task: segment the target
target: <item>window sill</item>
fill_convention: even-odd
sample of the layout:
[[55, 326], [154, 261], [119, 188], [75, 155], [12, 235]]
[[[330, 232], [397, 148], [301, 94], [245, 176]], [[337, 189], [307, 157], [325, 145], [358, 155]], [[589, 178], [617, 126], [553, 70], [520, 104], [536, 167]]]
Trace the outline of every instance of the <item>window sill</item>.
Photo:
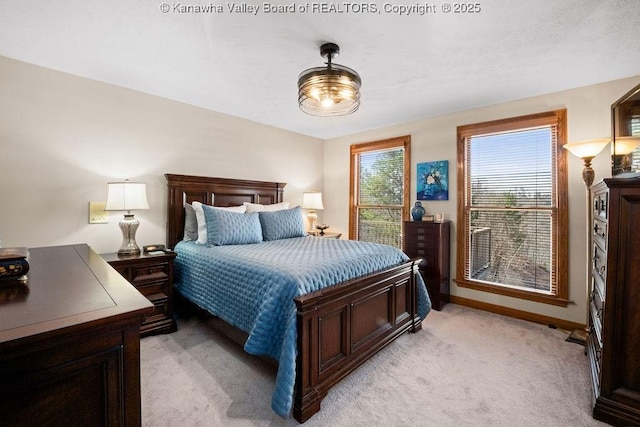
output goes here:
[[454, 280], [458, 286], [475, 290], [497, 294], [552, 305], [566, 307], [572, 302], [569, 300], [551, 295], [505, 287], [499, 286], [463, 279], [456, 279]]

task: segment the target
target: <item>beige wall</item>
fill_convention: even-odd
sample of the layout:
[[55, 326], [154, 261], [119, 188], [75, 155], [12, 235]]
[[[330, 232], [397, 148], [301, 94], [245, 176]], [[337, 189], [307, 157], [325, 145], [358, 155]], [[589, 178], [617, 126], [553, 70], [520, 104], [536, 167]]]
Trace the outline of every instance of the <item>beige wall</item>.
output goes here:
[[[348, 234], [349, 144], [408, 134], [412, 136], [412, 174], [416, 163], [435, 160], [450, 160], [450, 201], [424, 203], [429, 212], [442, 212], [455, 223], [455, 202], [456, 126], [562, 108], [568, 110], [568, 134], [571, 141], [610, 135], [610, 104], [640, 82], [637, 77], [437, 117], [324, 141], [157, 97], [0, 57], [0, 231], [4, 246], [45, 246], [85, 242], [101, 253], [116, 250], [122, 241], [118, 224], [122, 214], [112, 212], [108, 224], [88, 224], [88, 202], [106, 200], [106, 182], [127, 178], [146, 182], [150, 209], [135, 213], [142, 222], [136, 238], [140, 245], [165, 241], [166, 197], [164, 173], [188, 174], [288, 182], [284, 198], [294, 204], [301, 204], [303, 191], [328, 189], [323, 194], [325, 207], [320, 220], [331, 225], [331, 230]], [[579, 159], [569, 155], [570, 190], [570, 298], [577, 303], [562, 308], [459, 288], [452, 282], [452, 294], [459, 296], [576, 322], [585, 322], [586, 252], [586, 194], [580, 173], [583, 165]], [[605, 149], [594, 161], [596, 180], [609, 175], [610, 160]], [[410, 192], [415, 195], [415, 177]]]
[[86, 242], [99, 253], [117, 250], [122, 242], [118, 225], [122, 213], [111, 211], [109, 224], [88, 224], [88, 201], [106, 201], [106, 182], [128, 178], [146, 183], [150, 210], [135, 212], [141, 223], [136, 239], [140, 245], [165, 242], [166, 173], [187, 174], [286, 182], [285, 199], [295, 205], [301, 204], [303, 191], [322, 190], [322, 167], [323, 141], [161, 98], [0, 57], [0, 231], [3, 245], [34, 247]]
[[[324, 192], [325, 206], [324, 221], [331, 226], [332, 231], [341, 231], [348, 235], [349, 173], [349, 144], [376, 140], [409, 134], [412, 139], [412, 174], [416, 175], [416, 163], [439, 160], [448, 160], [451, 178], [448, 201], [423, 202], [428, 213], [444, 212], [446, 218], [453, 220], [453, 233], [456, 233], [456, 127], [462, 125], [566, 108], [568, 119], [568, 140], [573, 141], [609, 136], [611, 132], [610, 107], [612, 103], [640, 82], [640, 75], [632, 78], [540, 96], [413, 122], [325, 141], [324, 158], [324, 189], [332, 189]], [[581, 176], [582, 160], [569, 155], [570, 259], [570, 299], [576, 303], [563, 308], [458, 287], [452, 281], [451, 293], [457, 296], [579, 323], [584, 323], [586, 319], [586, 274], [588, 270], [586, 256], [586, 191]], [[608, 146], [593, 162], [597, 180], [610, 176], [610, 156]], [[453, 237], [451, 274], [455, 278], [455, 235]], [[413, 175], [411, 194], [415, 201], [416, 181]]]

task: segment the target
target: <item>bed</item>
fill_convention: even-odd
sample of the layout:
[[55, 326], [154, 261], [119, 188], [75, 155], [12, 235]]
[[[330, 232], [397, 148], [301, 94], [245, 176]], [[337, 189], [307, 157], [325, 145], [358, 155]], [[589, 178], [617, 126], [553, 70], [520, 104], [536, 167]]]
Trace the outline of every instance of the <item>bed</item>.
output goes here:
[[[311, 271], [304, 260], [312, 255], [303, 254], [307, 247], [321, 247], [320, 251], [329, 254], [364, 250], [359, 243], [306, 236], [272, 240], [248, 245], [198, 245], [193, 242], [185, 242], [185, 204], [201, 204], [220, 207], [239, 206], [246, 202], [263, 206], [283, 204], [284, 183], [166, 174], [168, 192], [167, 203], [167, 246], [177, 251], [175, 284], [178, 293], [197, 306], [224, 320], [246, 333], [245, 350], [252, 354], [269, 356], [278, 361], [278, 371], [272, 405], [274, 411], [286, 417], [291, 413], [298, 422], [304, 422], [320, 409], [320, 403], [331, 387], [400, 335], [408, 331], [417, 332], [430, 308], [430, 302], [418, 270], [419, 259], [394, 259], [396, 255], [389, 253], [370, 255], [368, 260], [349, 261], [341, 255], [325, 262], [311, 261], [314, 265], [332, 265], [332, 270], [321, 272]], [[283, 325], [251, 329], [244, 312], [277, 313]], [[267, 281], [281, 281], [285, 283], [257, 303], [250, 300], [251, 293], [264, 294], [265, 290], [246, 291], [253, 280], [259, 288]], [[232, 286], [212, 286], [211, 283], [225, 280], [236, 273], [244, 275], [245, 284], [233, 295], [224, 293]], [[334, 282], [325, 288], [316, 283], [316, 276], [330, 276]], [[386, 258], [389, 265], [383, 268], [375, 266], [370, 259]], [[220, 305], [237, 310], [229, 313], [219, 313]], [[284, 258], [284, 265], [270, 266], [276, 258]], [[206, 210], [208, 214], [225, 215], [212, 208]], [[222, 294], [211, 295], [216, 287], [225, 290]], [[277, 333], [282, 342], [266, 334]], [[283, 273], [290, 266], [291, 272], [292, 278]], [[211, 276], [215, 271], [224, 274], [218, 278]], [[290, 209], [277, 215], [287, 215], [296, 209]], [[309, 284], [298, 284], [310, 276]], [[243, 255], [247, 264], [240, 267]], [[251, 255], [244, 254], [245, 250], [252, 250]], [[288, 249], [290, 256], [281, 254]]]

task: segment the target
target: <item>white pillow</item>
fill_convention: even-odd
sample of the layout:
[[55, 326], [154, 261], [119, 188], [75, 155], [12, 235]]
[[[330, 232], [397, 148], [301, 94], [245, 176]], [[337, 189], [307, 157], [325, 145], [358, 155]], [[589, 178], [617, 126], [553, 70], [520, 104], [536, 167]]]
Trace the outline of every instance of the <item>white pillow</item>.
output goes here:
[[[198, 229], [198, 238], [195, 243], [202, 244], [208, 244], [207, 227], [206, 220], [203, 208], [203, 204], [195, 201], [191, 204], [195, 212]], [[232, 212], [241, 213], [245, 213], [247, 210], [246, 206], [240, 205], [241, 206], [225, 207], [216, 207], [212, 206], [213, 208], [225, 210]]]
[[289, 208], [289, 202], [284, 202], [273, 204], [266, 205], [260, 204], [256, 204], [248, 202], [243, 202], [243, 204], [246, 208], [247, 213], [259, 212], [268, 211], [275, 211], [284, 210]]

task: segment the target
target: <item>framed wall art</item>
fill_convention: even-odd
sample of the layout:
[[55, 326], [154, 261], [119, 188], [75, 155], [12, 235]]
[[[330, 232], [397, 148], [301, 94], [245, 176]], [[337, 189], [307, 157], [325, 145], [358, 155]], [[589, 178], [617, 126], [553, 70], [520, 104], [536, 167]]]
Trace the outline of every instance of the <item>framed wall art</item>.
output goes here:
[[438, 161], [419, 163], [417, 165], [417, 200], [448, 200], [448, 182], [449, 178], [448, 169], [448, 160]]

